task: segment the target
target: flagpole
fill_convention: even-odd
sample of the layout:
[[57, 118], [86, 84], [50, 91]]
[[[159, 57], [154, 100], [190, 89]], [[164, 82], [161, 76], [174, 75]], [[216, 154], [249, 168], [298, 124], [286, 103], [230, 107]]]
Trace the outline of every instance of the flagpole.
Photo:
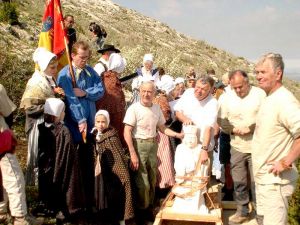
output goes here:
[[[70, 70], [71, 80], [72, 78], [72, 85], [74, 89], [76, 86], [76, 82], [74, 73], [72, 64], [70, 56], [70, 53], [67, 40], [65, 33], [64, 34], [64, 42], [66, 50], [67, 57]], [[65, 30], [64, 24], [63, 21], [59, 21], [61, 22], [62, 29]]]

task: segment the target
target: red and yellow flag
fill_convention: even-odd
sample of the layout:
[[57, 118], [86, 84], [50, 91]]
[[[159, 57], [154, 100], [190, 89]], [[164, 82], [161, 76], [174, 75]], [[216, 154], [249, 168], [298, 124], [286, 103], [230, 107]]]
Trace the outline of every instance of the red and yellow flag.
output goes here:
[[57, 55], [58, 59], [58, 70], [59, 70], [68, 64], [68, 60], [66, 51], [66, 47], [64, 39], [66, 38], [66, 33], [64, 29], [63, 22], [63, 16], [62, 14], [60, 0], [49, 0], [46, 2], [46, 6], [42, 22], [42, 30], [40, 34], [38, 47], [43, 47]]

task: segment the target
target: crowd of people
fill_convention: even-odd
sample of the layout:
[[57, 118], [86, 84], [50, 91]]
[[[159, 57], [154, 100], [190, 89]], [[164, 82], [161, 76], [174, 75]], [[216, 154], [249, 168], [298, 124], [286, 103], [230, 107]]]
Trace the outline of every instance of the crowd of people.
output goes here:
[[55, 215], [57, 224], [85, 224], [95, 215], [111, 224], [125, 225], [127, 221], [133, 220], [138, 224], [147, 224], [154, 220], [156, 200], [161, 193], [170, 191], [174, 185], [180, 181], [179, 177], [189, 176], [200, 164], [210, 163], [208, 174], [215, 175], [217, 180], [222, 180], [220, 171], [223, 165], [225, 179], [223, 188], [227, 194], [232, 190], [237, 206], [236, 213], [228, 219], [238, 225], [250, 219], [249, 201], [255, 206], [257, 224], [287, 224], [288, 200], [295, 188], [298, 173], [294, 163], [300, 156], [300, 106], [293, 94], [282, 85], [284, 65], [281, 55], [272, 53], [262, 56], [256, 64], [255, 71], [258, 87], [252, 86], [246, 72], [238, 68], [219, 80], [212, 69], [207, 70], [206, 74], [200, 75], [191, 67], [185, 76], [175, 78], [165, 73], [164, 68], [154, 66], [154, 57], [150, 52], [144, 55], [141, 68], [137, 68], [136, 75], [132, 82], [132, 100], [126, 104], [120, 77], [126, 66], [126, 61], [115, 46], [104, 43], [106, 35], [104, 28], [95, 23], [91, 23], [89, 29], [94, 35], [92, 46], [101, 56], [95, 66], [91, 67], [88, 63], [91, 53], [90, 45], [86, 41], [77, 40], [73, 16], [69, 15], [65, 17], [72, 64], [57, 72], [57, 56], [43, 48], [37, 48], [33, 55], [33, 60], [38, 66], [26, 86], [20, 106], [26, 113], [26, 123], [25, 130], [28, 142], [28, 154], [25, 178], [15, 155], [16, 139], [11, 129], [12, 112], [17, 108], [6, 95], [4, 86], [0, 85], [0, 146], [1, 156], [0, 223], [8, 220], [9, 216], [13, 217], [14, 224], [41, 224], [41, 222], [28, 215], [24, 185], [38, 187], [39, 204], [36, 211], [51, 216]]

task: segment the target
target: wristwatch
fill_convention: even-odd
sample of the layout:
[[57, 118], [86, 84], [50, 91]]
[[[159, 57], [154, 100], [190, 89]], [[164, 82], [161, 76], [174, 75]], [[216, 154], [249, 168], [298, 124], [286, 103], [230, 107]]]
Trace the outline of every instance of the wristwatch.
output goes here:
[[208, 151], [208, 147], [206, 146], [202, 146], [201, 149], [203, 150]]

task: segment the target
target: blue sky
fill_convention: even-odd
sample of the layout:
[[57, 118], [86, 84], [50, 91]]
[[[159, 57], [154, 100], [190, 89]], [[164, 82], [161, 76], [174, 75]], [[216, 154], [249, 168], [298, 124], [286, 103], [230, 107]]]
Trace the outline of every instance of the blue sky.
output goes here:
[[232, 53], [238, 56], [242, 56], [254, 62], [263, 54], [269, 52], [274, 52], [282, 54], [286, 64], [286, 72], [295, 72], [300, 74], [300, 0], [207, 0], [111, 0], [115, 3], [128, 8], [133, 9], [147, 16], [151, 17], [167, 24], [178, 31], [197, 39], [203, 40], [217, 47]]

